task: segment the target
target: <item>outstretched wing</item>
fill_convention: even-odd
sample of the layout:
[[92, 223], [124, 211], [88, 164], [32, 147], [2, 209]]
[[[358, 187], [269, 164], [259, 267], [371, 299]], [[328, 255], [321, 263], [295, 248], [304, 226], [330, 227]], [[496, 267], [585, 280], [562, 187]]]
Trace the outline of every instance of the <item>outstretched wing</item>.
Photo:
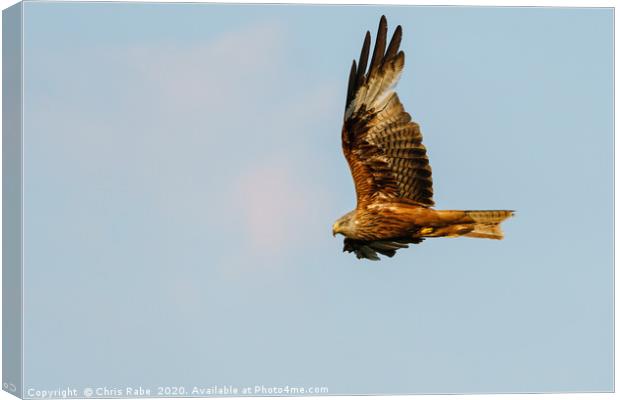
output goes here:
[[397, 250], [404, 248], [408, 248], [408, 244], [411, 243], [417, 244], [423, 241], [423, 238], [405, 238], [401, 240], [386, 240], [368, 241], [345, 238], [344, 243], [343, 252], [354, 252], [358, 259], [366, 258], [375, 261], [379, 260], [377, 253], [390, 257], [395, 255]]
[[404, 199], [416, 204], [427, 207], [434, 205], [431, 170], [419, 127], [404, 109], [394, 89], [404, 66], [404, 54], [399, 48], [402, 35], [402, 27], [397, 27], [386, 50], [387, 23], [384, 15], [380, 22], [373, 53], [368, 70], [366, 69], [370, 45], [370, 33], [367, 31], [358, 64], [354, 61], [350, 72], [342, 136], [343, 151], [352, 172], [357, 196], [358, 209], [377, 199]]

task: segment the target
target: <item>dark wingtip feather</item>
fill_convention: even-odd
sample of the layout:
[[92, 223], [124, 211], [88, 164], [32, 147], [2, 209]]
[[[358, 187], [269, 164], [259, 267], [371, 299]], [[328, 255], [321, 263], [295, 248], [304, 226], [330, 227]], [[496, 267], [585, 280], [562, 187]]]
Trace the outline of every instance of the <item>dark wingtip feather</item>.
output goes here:
[[396, 250], [390, 250], [376, 249], [376, 251], [383, 255], [391, 258], [392, 257], [396, 254]]
[[399, 24], [395, 30], [392, 36], [392, 38], [388, 47], [384, 60], [387, 60], [395, 56], [398, 51], [401, 42], [402, 36], [402, 28]]
[[396, 27], [386, 51], [387, 27], [387, 18], [383, 14], [380, 19], [377, 35], [370, 63], [367, 70], [371, 40], [371, 35], [369, 31], [366, 32], [358, 63], [353, 65], [349, 77], [346, 104], [345, 109], [349, 107], [350, 103], [354, 100], [356, 94], [359, 89], [373, 73], [382, 68], [384, 64], [394, 59], [402, 58], [404, 64], [404, 54], [399, 48], [402, 37], [402, 28], [400, 25]]
[[364, 83], [364, 77], [368, 60], [369, 52], [370, 48], [371, 36], [369, 31], [367, 31], [364, 40], [360, 55], [356, 80], [355, 87], [358, 88]]
[[383, 59], [385, 52], [386, 41], [387, 31], [387, 20], [383, 14], [380, 20], [371, 63], [369, 69], [369, 75], [373, 73], [380, 65]]
[[345, 111], [353, 99], [356, 89], [356, 75], [357, 71], [356, 70], [356, 64], [355, 60], [353, 60], [349, 76], [347, 94], [346, 102], [345, 107]]

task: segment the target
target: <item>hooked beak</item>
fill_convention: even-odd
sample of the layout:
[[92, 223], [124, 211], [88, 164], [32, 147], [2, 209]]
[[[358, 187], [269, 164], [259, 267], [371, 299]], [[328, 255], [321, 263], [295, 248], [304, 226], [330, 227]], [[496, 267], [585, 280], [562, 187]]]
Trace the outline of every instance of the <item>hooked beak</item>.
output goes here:
[[332, 231], [333, 237], [335, 237], [337, 233], [336, 226], [336, 225], [335, 223], [332, 227]]

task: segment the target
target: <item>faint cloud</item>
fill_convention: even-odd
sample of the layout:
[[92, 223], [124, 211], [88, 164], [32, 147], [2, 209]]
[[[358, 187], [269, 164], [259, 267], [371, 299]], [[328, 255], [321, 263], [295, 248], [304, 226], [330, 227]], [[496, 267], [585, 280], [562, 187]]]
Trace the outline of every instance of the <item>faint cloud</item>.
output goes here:
[[160, 99], [171, 109], [201, 110], [209, 113], [245, 104], [245, 95], [265, 86], [265, 82], [278, 72], [275, 67], [279, 65], [286, 35], [278, 25], [273, 23], [264, 23], [246, 27], [240, 30], [227, 33], [205, 42], [185, 44], [174, 43], [135, 47], [129, 50], [130, 63], [135, 67], [151, 89], [155, 89]]
[[302, 239], [305, 222], [308, 217], [312, 199], [314, 195], [309, 187], [292, 175], [289, 168], [290, 164], [283, 160], [279, 162], [271, 161], [248, 170], [238, 178], [235, 187], [237, 206], [243, 214], [243, 224], [241, 233], [245, 235], [252, 252], [267, 255], [274, 255], [295, 244]]
[[[60, 68], [56, 71], [63, 78], [54, 81], [71, 83], [71, 97], [65, 98], [62, 89], [30, 111], [36, 128], [37, 158], [55, 167], [49, 170], [50, 178], [72, 176], [91, 188], [93, 199], [108, 193], [120, 194], [118, 204], [147, 210], [162, 232], [178, 232], [171, 238], [191, 250], [204, 249], [215, 264], [225, 259], [227, 273], [243, 273], [295, 255], [328, 235], [332, 216], [327, 207], [331, 193], [327, 191], [326, 179], [332, 173], [329, 164], [330, 152], [324, 148], [338, 142], [343, 95], [338, 81], [299, 67], [292, 59], [293, 47], [283, 26], [271, 22], [256, 24], [200, 41], [184, 43], [147, 43], [138, 45], [88, 48], [78, 55], [63, 55], [62, 62], [91, 74], [74, 76], [71, 71]], [[49, 152], [58, 143], [69, 143], [60, 149], [61, 156]], [[93, 98], [92, 93], [106, 94], [94, 97], [98, 104], [85, 104], [82, 99]], [[105, 72], [105, 80], [91, 79]], [[239, 257], [238, 262], [231, 262], [230, 257]], [[45, 134], [50, 128], [55, 135]]]

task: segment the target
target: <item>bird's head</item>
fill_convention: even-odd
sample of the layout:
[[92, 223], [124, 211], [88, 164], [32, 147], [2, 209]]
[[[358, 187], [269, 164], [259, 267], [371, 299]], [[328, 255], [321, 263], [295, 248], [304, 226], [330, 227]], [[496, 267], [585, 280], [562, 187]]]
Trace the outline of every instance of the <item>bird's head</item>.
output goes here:
[[333, 237], [337, 234], [341, 234], [345, 236], [351, 235], [354, 230], [355, 220], [355, 211], [352, 211], [340, 217], [333, 225], [332, 228]]

